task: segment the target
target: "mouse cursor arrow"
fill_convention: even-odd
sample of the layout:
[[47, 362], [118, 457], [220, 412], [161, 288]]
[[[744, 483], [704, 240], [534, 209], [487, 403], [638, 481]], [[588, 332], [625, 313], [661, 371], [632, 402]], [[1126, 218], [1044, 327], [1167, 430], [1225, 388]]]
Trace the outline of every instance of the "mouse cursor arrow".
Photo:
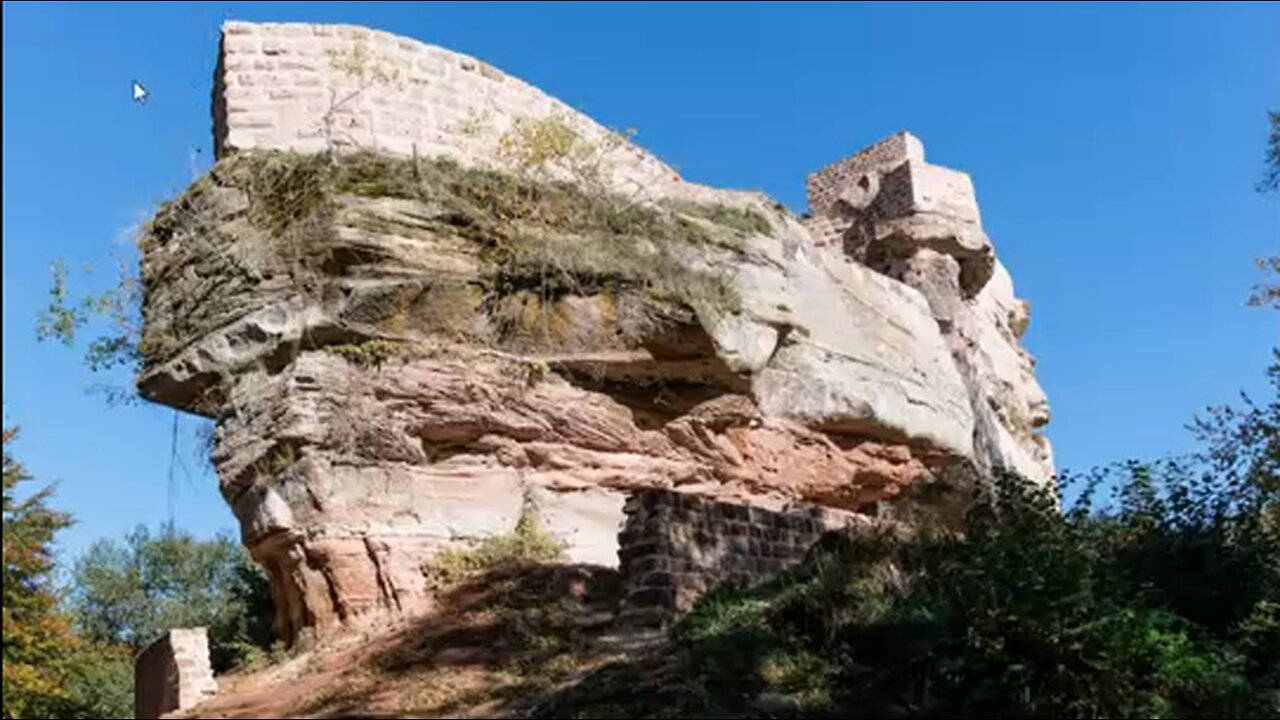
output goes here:
[[134, 102], [145, 103], [149, 93], [142, 85], [135, 80], [132, 83], [132, 98]]

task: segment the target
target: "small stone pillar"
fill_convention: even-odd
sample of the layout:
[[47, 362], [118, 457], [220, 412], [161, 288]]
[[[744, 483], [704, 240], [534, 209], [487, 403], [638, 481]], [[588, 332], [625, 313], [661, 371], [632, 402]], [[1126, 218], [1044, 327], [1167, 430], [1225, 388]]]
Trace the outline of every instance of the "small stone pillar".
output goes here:
[[143, 650], [137, 657], [135, 663], [135, 719], [159, 719], [164, 714], [187, 709], [216, 694], [217, 686], [210, 663], [206, 628], [172, 629]]

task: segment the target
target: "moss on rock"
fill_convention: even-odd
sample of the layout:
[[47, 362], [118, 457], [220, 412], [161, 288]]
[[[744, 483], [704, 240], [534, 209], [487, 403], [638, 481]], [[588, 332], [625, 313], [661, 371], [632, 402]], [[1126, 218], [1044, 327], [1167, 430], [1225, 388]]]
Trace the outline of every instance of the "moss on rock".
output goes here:
[[[648, 205], [566, 182], [541, 182], [493, 170], [462, 166], [448, 159], [397, 159], [366, 153], [338, 156], [297, 154], [277, 151], [247, 151], [227, 157], [177, 199], [163, 207], [143, 234], [144, 248], [162, 245], [177, 237], [197, 239], [203, 249], [156, 253], [148, 286], [171, 282], [173, 272], [186, 272], [194, 251], [205, 264], [211, 255], [228, 258], [217, 269], [241, 256], [253, 258], [234, 271], [264, 289], [272, 277], [286, 281], [283, 289], [323, 303], [344, 295], [333, 284], [389, 259], [385, 238], [413, 234], [452, 244], [469, 257], [475, 268], [462, 275], [431, 269], [431, 257], [418, 258], [423, 267], [388, 290], [366, 289], [346, 294], [348, 309], [342, 315], [374, 337], [426, 334], [499, 347], [511, 340], [521, 351], [556, 350], [567, 331], [565, 300], [587, 297], [601, 307], [619, 305], [667, 316], [664, 306], [722, 313], [737, 312], [741, 302], [729, 277], [709, 264], [719, 248], [732, 247], [744, 234], [769, 232], [769, 221], [756, 211], [689, 203]], [[156, 345], [165, 356], [184, 343], [177, 337]], [[376, 198], [400, 203], [392, 213], [369, 201]], [[348, 229], [380, 239], [375, 243], [353, 241]]]

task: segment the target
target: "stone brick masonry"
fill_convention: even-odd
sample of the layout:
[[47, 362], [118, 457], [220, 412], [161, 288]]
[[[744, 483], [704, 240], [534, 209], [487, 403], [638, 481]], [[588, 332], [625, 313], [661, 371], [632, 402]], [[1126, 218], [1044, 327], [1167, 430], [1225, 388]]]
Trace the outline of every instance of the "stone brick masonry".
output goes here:
[[630, 495], [624, 510], [628, 518], [619, 538], [619, 557], [624, 586], [621, 619], [632, 624], [661, 624], [676, 613], [688, 610], [701, 595], [720, 583], [750, 584], [767, 578], [802, 561], [810, 548], [824, 533], [837, 530], [866, 531], [883, 524], [871, 517], [814, 506], [801, 506], [780, 510], [723, 501], [672, 491], [652, 489]]
[[206, 628], [172, 629], [141, 652], [135, 662], [135, 717], [140, 719], [160, 717], [167, 713], [192, 707], [216, 693], [217, 687], [210, 664]]
[[889, 169], [909, 160], [924, 162], [924, 148], [919, 140], [907, 132], [900, 132], [837, 162], [831, 164], [807, 176], [806, 189], [810, 210], [816, 215], [826, 215], [842, 192], [865, 174], [872, 171]]
[[700, 196], [711, 189], [684, 182], [674, 170], [648, 152], [628, 142], [604, 143], [609, 132], [590, 118], [532, 86], [477, 59], [411, 39], [361, 27], [329, 24], [226, 22], [223, 27], [222, 45], [213, 88], [214, 146], [218, 158], [236, 150], [273, 149], [307, 153], [361, 149], [399, 157], [448, 156], [466, 164], [495, 164], [494, 149], [499, 139], [520, 118], [560, 117], [585, 140], [610, 148], [602, 162], [606, 182], [616, 191], [651, 198]]
[[972, 182], [966, 173], [927, 163], [922, 142], [909, 133], [900, 132], [807, 176], [806, 189], [810, 214], [804, 224], [819, 245], [836, 245], [851, 227], [861, 221], [887, 221], [919, 215], [944, 217], [948, 220], [978, 227], [980, 219]]

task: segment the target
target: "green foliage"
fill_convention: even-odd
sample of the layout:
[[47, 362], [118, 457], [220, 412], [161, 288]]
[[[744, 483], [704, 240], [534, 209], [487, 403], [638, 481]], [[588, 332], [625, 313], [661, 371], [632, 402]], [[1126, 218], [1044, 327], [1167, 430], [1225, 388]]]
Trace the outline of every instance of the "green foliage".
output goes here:
[[[479, 286], [458, 297], [462, 310], [490, 312], [502, 336], [521, 335], [526, 317], [513, 317], [503, 299], [512, 297], [531, 308], [544, 336], [556, 302], [566, 294], [630, 295], [642, 299], [631, 307], [654, 307], [651, 316], [670, 305], [720, 313], [735, 312], [741, 301], [720, 271], [691, 265], [689, 247], [732, 244], [727, 238], [771, 231], [768, 219], [757, 211], [687, 202], [665, 206], [648, 204], [611, 192], [603, 174], [604, 160], [625, 144], [627, 135], [613, 132], [600, 141], [587, 141], [564, 119], [553, 117], [520, 120], [498, 142], [497, 153], [512, 166], [511, 173], [462, 167], [446, 159], [392, 159], [365, 152], [306, 155], [282, 152], [240, 153], [221, 162], [179, 197], [163, 205], [137, 238], [142, 251], [172, 237], [203, 244], [218, 233], [216, 210], [224, 188], [241, 189], [249, 201], [247, 220], [266, 235], [277, 267], [289, 274], [297, 290], [320, 295], [324, 279], [362, 261], [361, 251], [332, 242], [342, 195], [412, 198], [423, 202], [431, 211], [418, 220], [444, 237], [461, 237], [476, 243], [486, 271]], [[100, 294], [85, 292], [73, 298], [64, 262], [53, 263], [49, 304], [37, 317], [37, 336], [71, 345], [92, 329], [96, 333], [86, 346], [86, 364], [96, 372], [125, 366], [136, 373], [145, 361], [166, 356], [177, 348], [173, 338], [141, 322], [142, 283], [134, 263], [121, 263], [119, 280]], [[377, 71], [359, 71], [369, 59], [356, 57], [344, 68], [363, 83], [384, 81]], [[133, 392], [113, 389], [112, 399], [133, 400]], [[559, 338], [545, 337], [543, 345], [559, 345]], [[469, 324], [448, 322], [453, 333]]]
[[682, 631], [710, 675], [741, 686], [743, 677], [757, 681], [756, 692], [795, 692], [763, 670], [779, 656], [823, 658], [826, 665], [806, 677], [831, 679], [805, 692], [824, 701], [822, 709], [869, 716], [888, 714], [924, 717], [1146, 717], [1273, 716], [1280, 711], [1280, 633], [1275, 600], [1280, 597], [1280, 537], [1277, 525], [1276, 425], [1280, 411], [1275, 403], [1206, 427], [1211, 447], [1203, 464], [1174, 460], [1109, 468], [1088, 478], [1087, 488], [1118, 480], [1114, 508], [1094, 509], [1089, 491], [1065, 514], [1058, 511], [1055, 497], [1011, 476], [976, 501], [959, 536], [926, 532], [911, 540], [828, 538], [797, 572], [758, 590], [712, 599], [690, 617]]
[[255, 482], [259, 483], [266, 482], [292, 467], [298, 461], [298, 449], [293, 443], [281, 442], [272, 447], [270, 451], [253, 464]]
[[[662, 685], [636, 693], [637, 674], [615, 666], [559, 700], [557, 715], [636, 717], [978, 717], [1039, 718], [1280, 717], [1280, 355], [1271, 371], [1275, 394], [1269, 403], [1214, 409], [1194, 426], [1206, 449], [1194, 457], [1115, 465], [1060, 483], [1079, 496], [1063, 510], [1059, 496], [1010, 474], [979, 490], [960, 528], [922, 528], [913, 534], [827, 535], [795, 569], [753, 588], [722, 587], [705, 596], [672, 632], [675, 648]], [[1112, 488], [1110, 502], [1098, 505], [1093, 498], [1104, 487]]]
[[[745, 225], [758, 228], [762, 215], [685, 203], [678, 212], [610, 194], [593, 183], [547, 180], [544, 176], [464, 167], [445, 159], [401, 160], [361, 152], [331, 158], [274, 152], [240, 153], [213, 168], [217, 183], [246, 190], [249, 197], [249, 220], [273, 237], [277, 253], [300, 287], [317, 291], [323, 278], [361, 261], [357, 251], [338, 250], [328, 241], [342, 195], [414, 199], [428, 209], [414, 221], [446, 238], [455, 237], [473, 243], [483, 268], [479, 284], [435, 306], [448, 334], [464, 333], [471, 324], [454, 316], [474, 317], [477, 312], [490, 314], [502, 345], [505, 338], [538, 334], [541, 346], [559, 346], [551, 326], [557, 301], [568, 294], [639, 298], [638, 307], [687, 307], [721, 313], [736, 311], [740, 303], [732, 284], [717, 270], [692, 266], [688, 249], [718, 242], [717, 237], [738, 234]], [[185, 221], [162, 211], [151, 232], [179, 232], [169, 225]], [[388, 307], [388, 324], [405, 326], [404, 307]]]
[[[618, 152], [627, 150], [636, 130], [631, 128], [621, 131], [608, 131], [598, 140], [588, 138], [576, 129], [570, 118], [555, 113], [542, 117], [525, 116], [516, 118], [509, 129], [497, 137], [494, 149], [495, 156], [509, 167], [518, 178], [527, 181], [567, 181], [597, 199], [608, 201], [618, 209], [636, 199], [622, 199], [610, 190], [608, 179], [610, 163], [616, 161]], [[478, 137], [487, 129], [482, 126], [477, 127], [477, 119], [469, 117], [460, 130]]]
[[357, 100], [370, 88], [376, 85], [393, 86], [404, 90], [402, 71], [371, 52], [363, 40], [357, 40], [348, 51], [330, 49], [325, 52], [330, 58], [330, 68], [346, 76], [352, 85], [343, 96], [331, 92], [329, 105], [323, 117], [323, 134], [330, 153], [335, 153], [346, 146], [359, 146], [356, 139], [350, 132], [340, 132], [340, 114], [350, 111], [350, 103]]
[[1269, 132], [1265, 152], [1265, 165], [1263, 177], [1258, 183], [1257, 188], [1258, 192], [1267, 192], [1280, 189], [1280, 112], [1270, 111], [1268, 115], [1269, 123]]
[[52, 713], [66, 697], [64, 684], [67, 654], [78, 644], [59, 608], [51, 577], [54, 568], [52, 543], [57, 533], [71, 524], [70, 517], [49, 507], [50, 487], [41, 488], [21, 497], [23, 484], [32, 479], [11, 452], [11, 444], [19, 434], [16, 428], [6, 428], [3, 432], [3, 711], [5, 718], [56, 717]]
[[228, 182], [245, 190], [250, 199], [250, 221], [267, 230], [275, 238], [284, 237], [290, 229], [329, 209], [330, 196], [328, 184], [331, 164], [328, 158], [320, 155], [295, 155], [271, 153], [258, 158], [259, 162], [228, 164]]
[[17, 429], [4, 430], [3, 495], [3, 714], [5, 718], [130, 718], [133, 713], [133, 660], [127, 648], [91, 644], [72, 632], [72, 622], [61, 609], [51, 578], [54, 567], [51, 545], [57, 532], [72, 523], [67, 515], [47, 507], [51, 488], [42, 488], [19, 500], [18, 486], [31, 479], [10, 452], [10, 443], [16, 438]]
[[575, 159], [586, 160], [592, 151], [591, 147], [565, 119], [552, 115], [543, 118], [521, 117], [516, 119], [511, 130], [501, 136], [498, 141], [498, 155], [511, 163], [521, 172], [530, 173], [544, 170], [548, 165]]
[[1280, 255], [1263, 258], [1255, 258], [1254, 264], [1268, 279], [1255, 284], [1248, 301], [1249, 306], [1268, 307], [1280, 310]]
[[66, 271], [65, 261], [58, 259], [53, 262], [51, 269], [52, 279], [49, 292], [50, 298], [49, 306], [38, 316], [37, 327], [37, 334], [40, 339], [55, 338], [68, 345], [74, 342], [76, 330], [87, 321], [87, 302], [72, 307], [67, 304]]
[[458, 549], [448, 548], [437, 552], [423, 568], [429, 585], [437, 588], [453, 584], [472, 576], [514, 565], [555, 562], [563, 558], [565, 546], [543, 528], [539, 513], [527, 498], [514, 528], [511, 532], [487, 537], [468, 547]]
[[132, 718], [134, 711], [134, 671], [133, 654], [129, 648], [105, 646], [82, 643], [68, 656], [64, 681], [65, 697], [61, 702], [56, 717], [96, 719], [117, 718]]
[[[1250, 305], [1280, 309], [1280, 255], [1270, 257], [1256, 258], [1254, 263], [1268, 278], [1255, 285], [1249, 299]], [[1280, 189], [1280, 112], [1270, 111], [1268, 115], [1269, 119], [1269, 134], [1266, 148], [1264, 174], [1257, 186], [1257, 191], [1265, 193]]]
[[52, 263], [49, 303], [37, 316], [37, 337], [41, 340], [56, 340], [71, 347], [81, 331], [97, 321], [105, 325], [104, 331], [88, 343], [85, 362], [94, 373], [118, 367], [136, 368], [141, 359], [139, 344], [141, 333], [140, 309], [142, 289], [139, 279], [128, 263], [119, 262], [117, 279], [111, 287], [99, 294], [85, 293], [73, 302], [68, 295], [66, 263], [59, 258]]
[[237, 644], [239, 659], [236, 665], [237, 670], [247, 672], [253, 672], [271, 665], [277, 665], [296, 655], [297, 649], [291, 652], [284, 642], [277, 640], [268, 649], [252, 644]]
[[720, 204], [710, 205], [684, 201], [668, 201], [663, 204], [675, 211], [694, 216], [738, 231], [744, 234], [768, 235], [772, 233], [772, 227], [768, 219], [760, 212], [751, 208], [738, 208]]
[[356, 344], [345, 344], [324, 346], [325, 351], [342, 357], [353, 363], [362, 367], [380, 367], [390, 359], [402, 354], [405, 350], [405, 346], [401, 343], [384, 340], [369, 340]]
[[87, 638], [102, 645], [122, 645], [140, 650], [171, 627], [205, 626], [209, 629], [211, 661], [216, 671], [223, 671], [241, 662], [250, 647], [270, 647], [272, 608], [267, 582], [234, 539], [223, 536], [204, 542], [169, 527], [156, 536], [141, 526], [122, 542], [99, 540], [75, 563], [73, 588], [69, 600], [78, 630]]
[[[399, 81], [400, 72], [372, 54], [363, 40], [358, 40], [346, 51], [329, 50], [325, 52], [330, 58], [330, 67], [356, 80], [372, 83], [390, 84]], [[365, 84], [359, 89], [366, 89], [369, 84]]]

